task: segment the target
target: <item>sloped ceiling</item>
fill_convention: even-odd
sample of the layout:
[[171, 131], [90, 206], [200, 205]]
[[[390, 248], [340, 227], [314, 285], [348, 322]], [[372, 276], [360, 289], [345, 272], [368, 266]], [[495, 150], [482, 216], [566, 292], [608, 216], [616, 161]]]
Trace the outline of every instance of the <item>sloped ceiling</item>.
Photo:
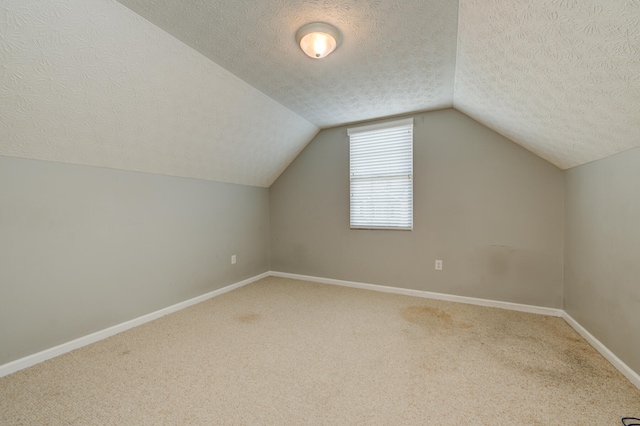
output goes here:
[[[414, 111], [451, 107], [453, 100], [458, 4], [457, 0], [153, 0], [118, 0], [242, 79], [320, 127], [327, 127]], [[330, 22], [343, 33], [343, 43], [335, 53], [322, 60], [307, 58], [295, 42], [295, 32], [305, 24], [317, 21]]]
[[250, 185], [268, 187], [316, 134], [319, 129], [314, 125], [115, 1], [105, 0], [0, 0], [0, 155], [105, 167]]
[[640, 145], [640, 0], [611, 0], [605, 1], [583, 0], [461, 0], [454, 106], [479, 121], [525, 147], [563, 169], [599, 159]]
[[[36, 1], [0, 0], [0, 154], [143, 171], [268, 187], [320, 128], [416, 111], [454, 107], [564, 169], [640, 146], [640, 0], [119, 0], [42, 0]], [[344, 34], [344, 42], [335, 53], [320, 61], [305, 57], [294, 42], [296, 29], [312, 20], [334, 23]]]

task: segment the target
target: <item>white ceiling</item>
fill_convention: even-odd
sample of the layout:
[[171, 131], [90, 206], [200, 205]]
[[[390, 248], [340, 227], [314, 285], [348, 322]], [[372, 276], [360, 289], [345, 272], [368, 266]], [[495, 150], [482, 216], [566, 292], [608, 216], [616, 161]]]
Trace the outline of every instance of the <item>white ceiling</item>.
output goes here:
[[[320, 127], [326, 127], [414, 111], [449, 107], [453, 106], [453, 91], [455, 66], [458, 0], [171, 0], [118, 0], [122, 3], [269, 96]], [[315, 20], [334, 24], [343, 34], [343, 43], [336, 52], [321, 61], [306, 57], [296, 44], [295, 32], [304, 25]]]
[[599, 159], [640, 145], [640, 0], [461, 0], [454, 106], [479, 121], [563, 169]]
[[[453, 106], [565, 170], [640, 145], [640, 0], [243, 0], [118, 0], [266, 94], [322, 128], [395, 114]], [[318, 61], [306, 58], [295, 45], [294, 34], [299, 27], [315, 20], [334, 24], [344, 32], [344, 44], [326, 60]]]
[[[640, 0], [118, 0], [0, 0], [0, 154], [268, 187], [321, 128], [417, 111], [453, 106], [560, 167], [567, 168], [640, 146]], [[294, 42], [296, 29], [312, 20], [334, 23], [344, 33], [343, 45], [323, 61], [306, 58]]]
[[0, 155], [105, 167], [257, 186], [268, 187], [317, 133], [317, 127], [115, 1], [111, 0], [0, 0]]

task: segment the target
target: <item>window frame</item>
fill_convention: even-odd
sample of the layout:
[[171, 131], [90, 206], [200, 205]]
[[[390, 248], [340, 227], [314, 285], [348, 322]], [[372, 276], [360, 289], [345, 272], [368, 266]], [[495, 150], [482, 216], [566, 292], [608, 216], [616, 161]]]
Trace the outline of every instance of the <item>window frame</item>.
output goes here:
[[[412, 231], [414, 224], [414, 172], [413, 168], [414, 134], [414, 118], [409, 118], [355, 127], [347, 129], [347, 134], [349, 138], [349, 168], [350, 198], [349, 202], [350, 214], [350, 229], [355, 230], [385, 230]], [[352, 143], [352, 136], [360, 134], [381, 131], [401, 127], [407, 127], [410, 133], [410, 159], [408, 164], [409, 172], [407, 175], [409, 184], [408, 201], [409, 207], [405, 214], [409, 215], [409, 225], [404, 225], [394, 226], [390, 224], [380, 226], [371, 224], [373, 216], [369, 217], [367, 223], [354, 223], [354, 181], [358, 181], [354, 179], [353, 162], [354, 151]], [[371, 176], [363, 180], [391, 181], [405, 175], [405, 173], [397, 175], [386, 175]], [[401, 150], [406, 150], [406, 146], [398, 148]]]

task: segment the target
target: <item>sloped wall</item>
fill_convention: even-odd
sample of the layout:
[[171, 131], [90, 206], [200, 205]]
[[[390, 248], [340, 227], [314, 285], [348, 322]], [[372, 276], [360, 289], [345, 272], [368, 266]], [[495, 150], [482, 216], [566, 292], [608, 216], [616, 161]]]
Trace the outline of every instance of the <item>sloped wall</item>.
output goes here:
[[640, 149], [635, 149], [566, 171], [565, 263], [564, 307], [567, 312], [623, 361], [636, 372], [640, 372]]
[[[558, 308], [562, 306], [563, 240], [563, 174], [561, 170], [455, 110], [449, 109], [415, 115], [414, 142], [414, 231], [349, 230], [349, 142], [345, 127], [323, 130], [307, 147], [270, 188], [271, 254], [271, 270], [278, 271], [536, 305]], [[434, 271], [435, 259], [444, 260], [444, 271]]]
[[[267, 271], [269, 267], [268, 250], [268, 190], [263, 188], [7, 157], [0, 158], [0, 365], [206, 293]], [[237, 254], [237, 265], [230, 265], [231, 254]]]

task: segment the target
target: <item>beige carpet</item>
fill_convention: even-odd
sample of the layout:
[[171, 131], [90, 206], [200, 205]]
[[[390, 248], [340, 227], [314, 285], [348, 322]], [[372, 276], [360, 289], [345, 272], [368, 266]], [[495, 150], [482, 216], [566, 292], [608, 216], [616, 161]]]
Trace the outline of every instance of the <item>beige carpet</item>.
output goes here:
[[620, 425], [621, 416], [640, 416], [640, 393], [561, 319], [490, 308], [444, 302], [275, 278], [269, 278], [14, 374], [0, 379], [0, 425], [141, 425], [284, 424], [479, 425]]

